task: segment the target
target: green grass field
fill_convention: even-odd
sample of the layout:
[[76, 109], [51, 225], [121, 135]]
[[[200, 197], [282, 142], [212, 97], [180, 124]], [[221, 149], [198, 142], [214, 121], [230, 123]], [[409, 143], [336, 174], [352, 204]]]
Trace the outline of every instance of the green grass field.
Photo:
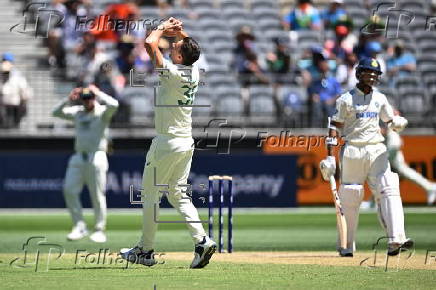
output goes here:
[[[334, 252], [336, 239], [335, 218], [333, 211], [326, 213], [317, 213], [315, 208], [304, 213], [287, 211], [266, 212], [260, 211], [246, 212], [236, 211], [234, 218], [234, 254], [223, 254], [215, 256], [207, 268], [199, 270], [189, 270], [189, 260], [167, 259], [162, 255], [161, 260], [166, 262], [150, 268], [137, 265], [125, 269], [124, 264], [95, 264], [83, 262], [79, 265], [75, 264], [75, 254], [77, 250], [84, 250], [80, 253], [98, 253], [99, 249], [105, 249], [109, 252], [117, 252], [120, 248], [133, 246], [140, 234], [141, 222], [140, 212], [130, 213], [110, 213], [108, 219], [108, 242], [100, 246], [86, 239], [78, 242], [66, 242], [65, 236], [70, 228], [70, 219], [66, 213], [0, 213], [0, 289], [9, 289], [108, 289], [289, 289], [315, 288], [336, 289], [434, 289], [436, 282], [436, 274], [435, 267], [425, 268], [423, 258], [428, 250], [434, 250], [433, 255], [436, 255], [436, 211], [408, 212], [406, 216], [406, 233], [416, 241], [416, 256], [411, 258], [420, 257], [421, 269], [386, 270], [382, 267], [370, 268], [358, 265], [360, 261], [356, 257], [350, 260], [337, 257]], [[34, 236], [46, 237], [47, 242], [60, 245], [66, 249], [64, 256], [50, 263], [48, 271], [42, 271], [44, 263], [36, 273], [33, 265], [23, 266], [23, 245], [28, 238]], [[158, 253], [189, 252], [193, 250], [192, 243], [184, 224], [160, 224], [155, 249]], [[311, 252], [314, 258], [329, 250], [335, 265], [280, 263], [270, 260], [266, 255], [263, 263], [254, 262], [250, 264], [250, 255], [261, 257], [264, 252], [296, 253]], [[358, 251], [370, 256], [372, 245], [383, 233], [378, 223], [375, 213], [361, 213], [358, 234]], [[236, 256], [247, 251], [247, 260], [227, 261]], [[161, 220], [173, 220], [179, 218], [171, 213], [164, 213]], [[92, 216], [87, 214], [86, 218], [92, 225]], [[9, 265], [14, 258], [20, 258], [17, 263]]]

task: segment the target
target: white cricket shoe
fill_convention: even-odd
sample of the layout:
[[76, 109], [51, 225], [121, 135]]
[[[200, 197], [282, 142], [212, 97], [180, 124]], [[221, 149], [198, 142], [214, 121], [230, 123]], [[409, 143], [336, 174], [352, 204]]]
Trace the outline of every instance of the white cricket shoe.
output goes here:
[[87, 236], [88, 234], [88, 230], [87, 232], [86, 225], [82, 222], [78, 222], [73, 228], [71, 232], [67, 235], [67, 239], [71, 241], [79, 240]]
[[216, 250], [217, 246], [215, 242], [209, 238], [210, 237], [205, 236], [202, 242], [195, 245], [194, 258], [190, 266], [190, 268], [204, 268], [209, 262], [209, 261]]
[[104, 232], [100, 230], [98, 230], [96, 231], [90, 235], [90, 239], [94, 242], [99, 243], [105, 243], [107, 240], [106, 236]]
[[141, 248], [137, 246], [133, 248], [124, 248], [120, 250], [120, 253], [121, 257], [131, 263], [137, 264], [141, 264], [150, 267], [156, 264], [157, 264], [157, 262], [154, 258], [154, 250], [149, 250], [151, 251], [146, 252]]

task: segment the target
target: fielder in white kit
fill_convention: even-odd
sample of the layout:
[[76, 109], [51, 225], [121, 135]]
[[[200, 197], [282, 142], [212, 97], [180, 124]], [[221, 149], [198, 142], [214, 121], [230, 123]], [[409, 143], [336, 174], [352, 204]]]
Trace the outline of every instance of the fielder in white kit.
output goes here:
[[396, 172], [401, 176], [413, 182], [425, 190], [427, 194], [427, 201], [428, 205], [432, 205], [436, 199], [436, 183], [432, 182], [415, 170], [413, 168], [409, 167], [405, 160], [404, 156], [401, 150], [403, 143], [400, 135], [396, 132], [388, 128], [386, 136], [386, 144], [389, 154], [389, 160], [391, 165]]
[[[130, 262], [150, 266], [156, 264], [154, 257], [154, 243], [157, 227], [154, 214], [158, 217], [160, 199], [163, 195], [162, 191], [167, 191], [166, 197], [172, 206], [181, 214], [185, 221], [195, 245], [194, 258], [190, 266], [192, 268], [202, 268], [206, 266], [216, 249], [216, 243], [209, 238], [205, 232], [196, 209], [186, 192], [186, 186], [194, 150], [194, 141], [192, 137], [192, 106], [199, 82], [199, 69], [195, 63], [200, 55], [200, 46], [183, 31], [181, 22], [173, 17], [162, 24], [148, 36], [145, 42], [145, 46], [149, 55], [160, 72], [160, 86], [158, 90], [155, 107], [155, 125], [157, 133], [147, 154], [143, 177], [143, 231], [142, 236], [137, 246], [131, 249], [121, 249], [121, 256]], [[164, 59], [158, 47], [159, 39], [163, 36], [175, 36], [176, 40], [171, 49], [171, 61]]]
[[388, 102], [386, 96], [373, 88], [382, 73], [378, 61], [370, 58], [364, 58], [359, 63], [356, 70], [356, 76], [359, 82], [354, 89], [341, 95], [336, 101], [336, 110], [329, 123], [329, 137], [325, 139], [328, 147], [328, 157], [319, 163], [324, 178], [328, 180], [336, 172], [336, 163], [332, 148], [338, 144], [338, 132], [341, 131], [346, 142], [340, 153], [340, 186], [338, 191], [347, 225], [347, 249], [339, 248], [339, 255], [352, 257], [355, 250], [355, 236], [358, 223], [359, 209], [364, 193], [364, 182], [367, 181], [378, 205], [378, 211], [379, 221], [385, 230], [388, 240], [388, 255], [398, 255], [399, 251], [413, 247], [414, 242], [406, 237], [404, 226], [404, 215], [399, 188], [399, 178], [397, 174], [392, 172], [388, 160], [388, 155], [379, 123], [380, 119], [395, 131], [402, 131], [407, 124], [407, 120], [400, 116], [395, 116], [392, 107]]
[[[70, 240], [78, 240], [83, 238], [88, 235], [87, 227], [83, 217], [80, 196], [84, 183], [88, 187], [95, 216], [95, 231], [89, 236], [92, 241], [101, 243], [106, 242], [106, 236], [104, 232], [106, 225], [106, 198], [105, 194], [106, 180], [106, 175], [108, 168], [108, 163], [106, 154], [108, 142], [107, 138], [110, 121], [118, 106], [118, 101], [110, 96], [101, 91], [92, 84], [87, 88], [77, 88], [72, 91], [67, 99], [59, 104], [52, 112], [53, 116], [72, 121], [74, 122], [76, 135], [75, 140], [75, 154], [71, 156], [66, 173], [63, 192], [66, 204], [70, 212], [73, 222], [73, 228], [66, 238]], [[82, 105], [73, 105], [72, 102], [77, 102], [79, 99]]]

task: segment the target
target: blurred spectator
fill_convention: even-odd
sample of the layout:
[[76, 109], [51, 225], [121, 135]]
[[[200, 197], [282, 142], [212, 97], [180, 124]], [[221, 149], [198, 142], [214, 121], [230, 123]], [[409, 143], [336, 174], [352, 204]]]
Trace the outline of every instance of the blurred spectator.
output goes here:
[[110, 60], [111, 58], [109, 54], [107, 54], [105, 50], [101, 44], [95, 44], [90, 47], [89, 55], [84, 56], [81, 60], [81, 64], [78, 69], [78, 81], [80, 82], [91, 83], [95, 76], [99, 71], [101, 65], [105, 62]]
[[379, 42], [375, 41], [371, 41], [366, 44], [365, 49], [365, 55], [369, 58], [373, 58], [377, 60], [379, 62], [381, 71], [382, 71], [382, 75], [383, 77], [386, 72], [386, 66], [383, 55], [382, 54], [383, 50], [382, 46]]
[[[126, 28], [118, 29], [114, 29], [115, 25], [116, 24], [110, 21], [122, 20], [125, 24], [127, 20], [138, 20], [140, 15], [139, 10], [134, 0], [124, 0], [123, 3], [118, 3], [109, 5], [103, 14], [104, 17], [98, 17], [99, 27], [101, 29], [96, 29], [92, 31], [95, 35], [97, 40], [102, 41], [113, 43], [119, 42], [119, 41], [123, 34], [127, 33]], [[137, 30], [136, 26], [132, 33], [133, 33]]]
[[244, 57], [247, 53], [256, 51], [255, 44], [255, 37], [252, 33], [252, 31], [251, 27], [247, 26], [242, 26], [240, 30], [236, 36], [236, 42], [237, 44], [235, 49], [234, 50], [236, 62], [238, 62], [238, 58], [241, 57], [245, 58]]
[[286, 41], [287, 40], [276, 38], [272, 40], [275, 44], [275, 52], [270, 52], [266, 55], [266, 59], [268, 67], [269, 72], [273, 73], [275, 78], [274, 82], [278, 83], [282, 83], [286, 81], [286, 79], [281, 78], [282, 75], [290, 72], [291, 62], [291, 58], [288, 49]]
[[297, 7], [284, 17], [283, 22], [283, 26], [285, 30], [291, 30], [295, 31], [302, 30], [320, 30], [322, 27], [322, 23], [321, 18], [319, 12], [312, 4], [312, 0], [298, 0]]
[[[64, 58], [64, 52], [62, 48], [61, 38], [62, 36], [62, 23], [60, 23], [55, 27], [51, 27], [47, 33], [47, 37], [46, 42], [48, 49], [48, 64], [51, 66], [65, 67]], [[59, 11], [59, 15], [66, 15], [66, 8], [64, 4], [63, 5], [64, 0], [52, 0], [50, 5], [49, 5], [48, 9]], [[39, 26], [48, 27], [45, 25], [37, 25]], [[39, 21], [50, 21], [45, 19]], [[50, 19], [51, 14], [48, 18]]]
[[408, 75], [416, 71], [416, 58], [410, 53], [405, 52], [404, 41], [397, 41], [394, 46], [389, 52], [392, 56], [387, 61], [387, 72], [389, 77], [394, 78], [399, 76], [403, 76]]
[[95, 44], [95, 38], [93, 34], [89, 32], [85, 32], [82, 37], [81, 41], [75, 49], [74, 52], [78, 55], [83, 57], [87, 59], [86, 60], [85, 62], [89, 62], [89, 61], [92, 57], [93, 52], [94, 54]]
[[[48, 61], [49, 65], [64, 68], [67, 64], [66, 55], [72, 50], [74, 50], [80, 44], [83, 32], [81, 29], [76, 29], [77, 17], [80, 16], [85, 16], [87, 12], [81, 5], [82, 1], [78, 0], [69, 0], [65, 1], [59, 0], [53, 0], [49, 8], [58, 11], [59, 15], [64, 15], [64, 19], [58, 26], [50, 28], [47, 35], [48, 55]], [[48, 19], [43, 20], [41, 21], [46, 21], [50, 24], [51, 15], [47, 15]]]
[[62, 45], [63, 49], [67, 51], [76, 49], [80, 44], [82, 40], [83, 31], [76, 29], [77, 17], [86, 15], [86, 10], [80, 6], [81, 2], [77, 0], [69, 0], [65, 2], [66, 10], [65, 17], [62, 28]]
[[112, 62], [113, 61], [106, 61], [101, 64], [98, 73], [96, 73], [93, 83], [103, 92], [112, 96], [118, 100], [119, 106], [118, 110], [115, 114], [112, 120], [112, 123], [121, 124], [127, 124], [130, 120], [130, 107], [127, 100], [121, 98], [121, 92], [125, 85], [125, 78], [119, 72]]
[[103, 92], [112, 96], [116, 99], [119, 99], [120, 93], [124, 87], [125, 83], [125, 78], [119, 74], [116, 68], [114, 68], [112, 61], [106, 61], [101, 64], [99, 70], [96, 74], [94, 78], [94, 84]]
[[118, 44], [117, 46], [118, 56], [116, 59], [116, 63], [120, 72], [125, 75], [129, 74], [131, 69], [133, 69], [135, 62], [135, 55], [132, 53], [135, 46], [134, 44], [134, 40], [131, 36], [125, 35], [124, 35], [121, 40]]
[[343, 63], [338, 66], [336, 74], [336, 78], [337, 80], [341, 85], [345, 91], [350, 90], [355, 87], [358, 81], [355, 75], [357, 62], [358, 62], [356, 55], [353, 53], [347, 53]]
[[259, 64], [254, 42], [255, 38], [251, 31], [251, 28], [244, 25], [236, 36], [236, 40], [237, 44], [234, 50], [234, 65], [238, 73], [238, 78], [242, 87], [241, 92], [241, 96], [244, 106], [244, 115], [249, 117], [250, 111], [250, 96], [248, 88], [251, 84], [268, 83], [268, 79], [263, 70]]
[[312, 127], [322, 127], [327, 119], [327, 116], [331, 116], [333, 114], [335, 107], [335, 102], [336, 98], [341, 92], [341, 86], [334, 76], [330, 73], [328, 64], [327, 60], [320, 60], [317, 64], [318, 69], [321, 75], [319, 79], [312, 81], [308, 88], [308, 92], [311, 104], [310, 105], [310, 119]]
[[26, 80], [18, 70], [14, 68], [14, 56], [10, 53], [4, 53], [2, 56], [1, 70], [0, 85], [0, 127], [7, 128], [18, 128], [22, 118], [27, 114], [27, 103], [32, 95], [31, 89], [28, 85]]
[[247, 26], [243, 26], [240, 31], [236, 36], [237, 45], [234, 51], [234, 64], [239, 75], [239, 79], [243, 87], [247, 87], [253, 83], [267, 83], [268, 81], [258, 61], [257, 51], [256, 51], [254, 42], [255, 38], [251, 31], [251, 28]]
[[384, 39], [385, 24], [378, 15], [374, 15], [366, 22], [362, 28], [361, 32], [358, 39], [357, 45], [353, 48], [353, 52], [356, 54], [358, 59], [361, 59], [365, 57], [368, 57], [366, 49], [367, 42], [374, 41], [382, 43]]
[[283, 97], [282, 102], [279, 106], [277, 112], [281, 112], [278, 120], [280, 124], [287, 128], [292, 127], [296, 127], [298, 121], [301, 125], [301, 115], [304, 111], [304, 104], [301, 97], [297, 92], [289, 91], [284, 93]]
[[268, 53], [266, 57], [268, 66], [270, 72], [275, 73], [288, 73], [290, 70], [290, 63], [291, 61], [289, 52], [287, 50], [286, 41], [278, 38], [274, 38], [273, 41], [275, 45], [275, 51], [273, 52]]
[[343, 0], [331, 0], [330, 3], [329, 7], [322, 13], [322, 18], [324, 22], [324, 25], [325, 29], [335, 29], [337, 23], [341, 20], [348, 17], [347, 16], [346, 12], [342, 7], [342, 6], [344, 2]]
[[269, 83], [268, 79], [264, 73], [264, 71], [261, 67], [258, 62], [258, 58], [256, 54], [252, 52], [249, 52], [246, 56], [246, 58], [239, 72], [244, 76], [243, 85], [244, 87], [248, 87], [251, 84], [255, 84], [262, 83], [266, 84]]
[[324, 47], [328, 53], [328, 58], [335, 58], [339, 60], [344, 60], [347, 54], [351, 53], [354, 47], [357, 43], [357, 37], [352, 33], [353, 25], [351, 19], [345, 18], [336, 23], [334, 30], [335, 34], [335, 40], [327, 40], [324, 45]]
[[322, 73], [319, 69], [319, 62], [327, 60], [329, 70], [332, 74], [336, 69], [336, 64], [335, 60], [328, 60], [325, 51], [321, 48], [323, 47], [315, 46], [310, 49], [310, 55], [311, 59], [301, 59], [299, 62], [299, 66], [302, 71], [302, 76], [303, 84], [306, 88], [313, 82], [317, 80], [322, 78]]
[[322, 126], [322, 120], [324, 120], [323, 112], [328, 115], [334, 107], [334, 100], [331, 99], [338, 89], [338, 85], [340, 90], [340, 85], [334, 77], [334, 70], [332, 69], [331, 60], [328, 60], [323, 52], [321, 47], [313, 47], [311, 50], [311, 54], [312, 58], [309, 65], [302, 66], [303, 85], [307, 88], [308, 96], [308, 108], [309, 112], [308, 117], [311, 126]]

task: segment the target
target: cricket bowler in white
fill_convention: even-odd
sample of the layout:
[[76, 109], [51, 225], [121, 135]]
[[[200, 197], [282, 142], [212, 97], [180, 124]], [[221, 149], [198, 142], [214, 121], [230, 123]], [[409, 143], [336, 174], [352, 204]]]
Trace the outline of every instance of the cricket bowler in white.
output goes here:
[[405, 161], [404, 156], [401, 150], [403, 143], [400, 135], [392, 129], [388, 129], [386, 136], [386, 143], [387, 149], [389, 153], [389, 160], [391, 165], [396, 172], [401, 176], [413, 182], [425, 190], [427, 194], [427, 201], [428, 205], [432, 205], [436, 199], [436, 183], [432, 182], [424, 177], [418, 172], [412, 168], [408, 166]]
[[[208, 237], [202, 225], [196, 208], [187, 194], [187, 181], [190, 170], [194, 148], [192, 134], [192, 106], [199, 82], [199, 69], [195, 63], [200, 55], [200, 48], [195, 40], [189, 37], [183, 29], [181, 21], [171, 17], [150, 33], [145, 42], [145, 47], [149, 55], [155, 64], [156, 68], [160, 70], [160, 86], [158, 90], [155, 107], [155, 125], [157, 133], [147, 154], [143, 177], [143, 229], [142, 236], [137, 246], [131, 249], [121, 249], [121, 256], [131, 262], [151, 266], [157, 263], [154, 258], [154, 242], [158, 224], [155, 221], [155, 212], [158, 220], [159, 204], [160, 199], [163, 195], [163, 191], [167, 191], [166, 196], [171, 205], [181, 214], [188, 228], [195, 245], [194, 258], [190, 266], [192, 268], [202, 268], [206, 266], [216, 249], [216, 243]], [[172, 45], [170, 57], [171, 61], [164, 59], [158, 47], [159, 39], [163, 36], [176, 36], [176, 42]], [[158, 183], [165, 186], [156, 186]]]
[[341, 95], [336, 101], [336, 110], [329, 123], [329, 137], [325, 139], [328, 147], [328, 157], [319, 163], [324, 179], [329, 180], [330, 176], [335, 174], [336, 168], [336, 163], [332, 148], [338, 144], [338, 138], [340, 130], [346, 142], [340, 153], [340, 185], [338, 193], [342, 204], [347, 226], [347, 249], [338, 248], [340, 256], [352, 256], [355, 249], [355, 238], [358, 222], [359, 210], [364, 194], [364, 182], [367, 181], [378, 205], [378, 211], [379, 221], [385, 230], [388, 241], [388, 255], [394, 256], [399, 254], [400, 250], [410, 249], [414, 243], [411, 239], [406, 238], [404, 226], [404, 213], [399, 188], [399, 176], [391, 171], [386, 147], [383, 143], [384, 139], [379, 123], [380, 119], [392, 129], [398, 132], [404, 129], [408, 122], [402, 116], [395, 116], [392, 108], [385, 95], [373, 88], [382, 73], [378, 61], [371, 58], [364, 58], [359, 63], [356, 70], [356, 76], [359, 82], [354, 89]]
[[[74, 122], [76, 135], [75, 140], [75, 149], [76, 153], [72, 155], [68, 163], [68, 167], [66, 172], [63, 191], [66, 204], [70, 212], [73, 222], [73, 229], [67, 236], [67, 240], [78, 240], [83, 238], [88, 235], [88, 230], [82, 214], [82, 206], [80, 200], [80, 194], [85, 183], [88, 187], [95, 216], [95, 231], [89, 236], [92, 241], [101, 243], [106, 242], [106, 236], [104, 232], [106, 225], [106, 199], [105, 192], [108, 163], [106, 154], [108, 142], [107, 139], [109, 122], [119, 106], [117, 100], [99, 90], [96, 86], [90, 84], [89, 88], [74, 88], [70, 94], [69, 98], [62, 102], [53, 110], [52, 115], [64, 119], [69, 120]], [[82, 105], [74, 105], [71, 103], [81, 101]]]

